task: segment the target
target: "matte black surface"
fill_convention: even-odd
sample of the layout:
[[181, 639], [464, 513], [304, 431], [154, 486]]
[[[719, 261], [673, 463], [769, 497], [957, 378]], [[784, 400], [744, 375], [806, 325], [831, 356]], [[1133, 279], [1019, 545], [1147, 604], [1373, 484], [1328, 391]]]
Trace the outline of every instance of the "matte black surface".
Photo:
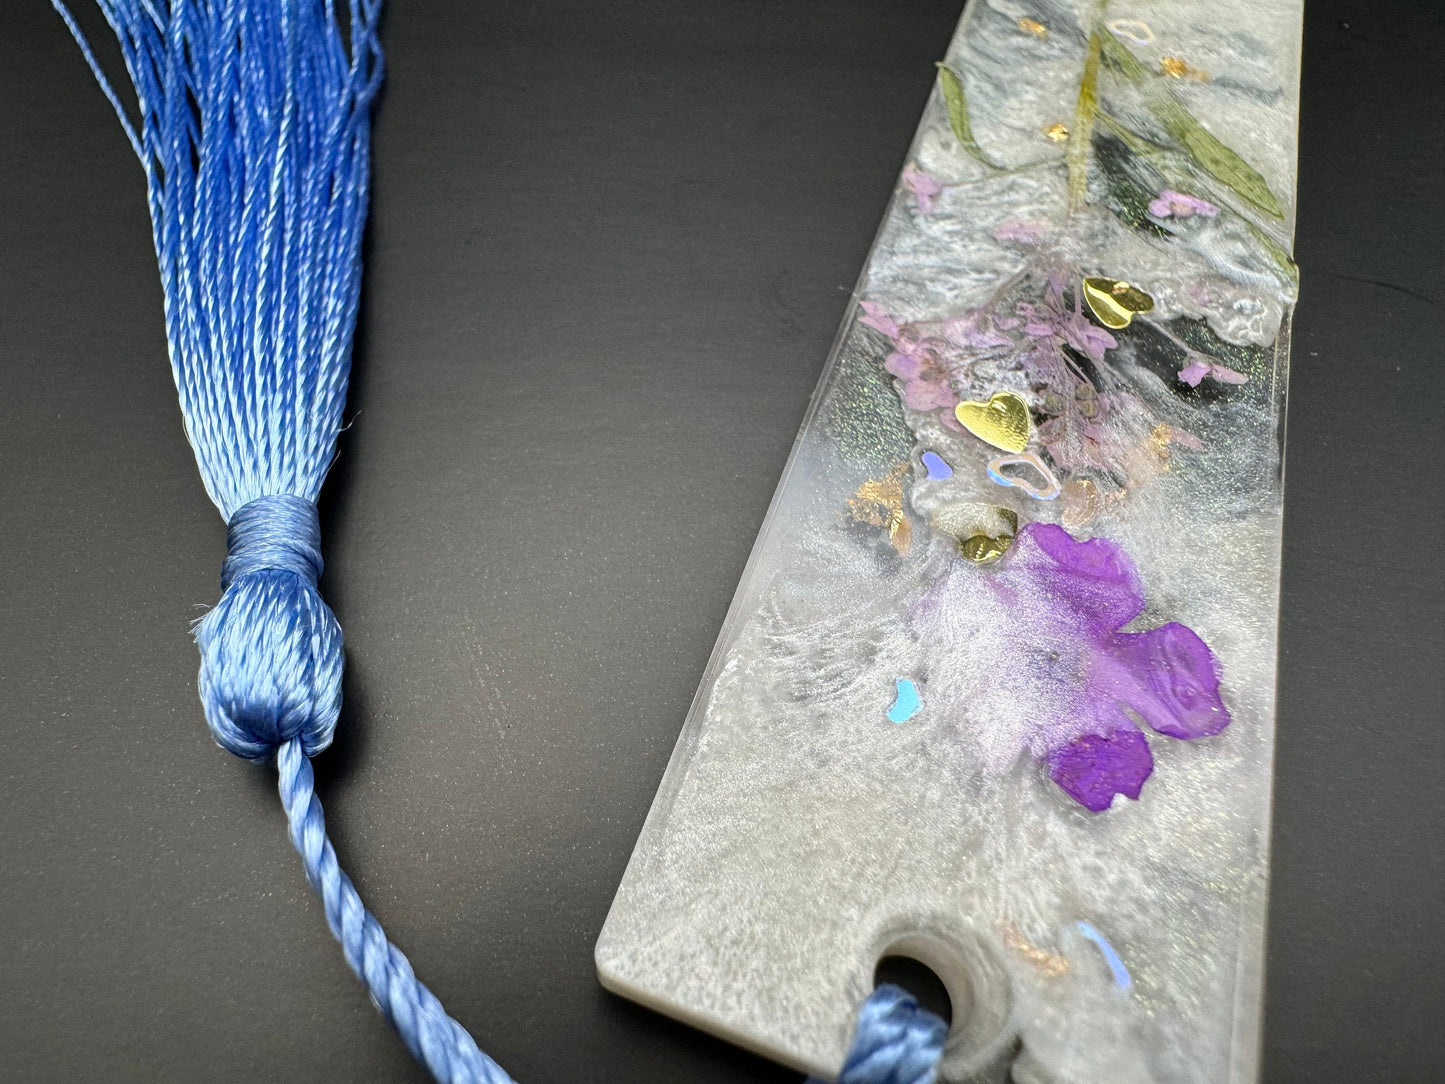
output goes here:
[[[327, 593], [349, 635], [348, 705], [335, 748], [318, 760], [321, 791], [344, 865], [425, 980], [520, 1081], [728, 1082], [797, 1078], [601, 992], [591, 951], [912, 134], [960, 2], [392, 2], [385, 31], [390, 78], [377, 123], [375, 206], [349, 430], [326, 495]], [[219, 753], [201, 723], [187, 622], [216, 598], [224, 535], [185, 445], [169, 373], [140, 170], [66, 34], [43, 0], [9, 0], [0, 43], [0, 1080], [268, 1082], [424, 1080], [347, 970], [290, 848], [270, 773]], [[1265, 1065], [1270, 1082], [1445, 1080], [1441, 812], [1445, 796], [1441, 544], [1442, 7], [1436, 3], [1311, 0], [1308, 14], [1298, 255], [1304, 271], [1292, 385], [1281, 692]]]

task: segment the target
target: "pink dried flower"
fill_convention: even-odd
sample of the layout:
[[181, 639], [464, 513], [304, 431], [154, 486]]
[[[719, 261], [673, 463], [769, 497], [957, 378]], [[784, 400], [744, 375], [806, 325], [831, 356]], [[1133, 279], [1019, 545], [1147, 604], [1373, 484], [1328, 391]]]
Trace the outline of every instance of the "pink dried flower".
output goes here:
[[1165, 188], [1148, 206], [1149, 213], [1158, 219], [1171, 217], [1186, 218], [1197, 214], [1204, 217], [1215, 217], [1220, 210], [1217, 206], [1201, 198]]
[[1248, 383], [1249, 377], [1217, 362], [1195, 355], [1191, 355], [1187, 366], [1178, 373], [1179, 380], [1192, 387], [1197, 387], [1205, 377], [1209, 377], [1221, 383], [1236, 385]]
[[995, 239], [999, 241], [1014, 241], [1031, 246], [1036, 245], [1041, 241], [1044, 233], [1044, 228], [1038, 224], [1020, 221], [1010, 221], [1002, 224], [995, 229], [994, 234]]
[[915, 197], [919, 211], [924, 214], [929, 214], [934, 211], [944, 186], [936, 177], [916, 167], [911, 161], [905, 167], [902, 174], [902, 183]]
[[878, 303], [864, 299], [859, 305], [864, 314], [860, 319], [861, 323], [881, 332], [892, 340], [897, 340], [900, 334], [900, 326]]

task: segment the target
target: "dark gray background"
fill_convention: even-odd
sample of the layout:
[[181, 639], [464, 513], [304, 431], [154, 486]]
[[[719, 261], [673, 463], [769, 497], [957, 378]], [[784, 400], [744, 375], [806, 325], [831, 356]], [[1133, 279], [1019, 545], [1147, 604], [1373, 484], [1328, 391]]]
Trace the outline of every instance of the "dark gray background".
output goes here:
[[[351, 408], [355, 416], [324, 499], [328, 596], [348, 632], [347, 708], [336, 747], [318, 760], [319, 784], [343, 863], [425, 980], [521, 1081], [722, 1082], [797, 1078], [601, 992], [590, 953], [907, 147], [960, 2], [392, 2], [385, 29], [390, 77], [376, 127], [375, 205]], [[0, 45], [0, 938], [0, 1078], [9, 1081], [422, 1081], [347, 970], [289, 846], [271, 774], [214, 748], [200, 720], [187, 622], [216, 597], [224, 529], [197, 480], [170, 381], [140, 170], [63, 28], [43, 0], [9, 0]], [[1441, 341], [1441, 4], [1310, 0], [1306, 32], [1298, 257], [1303, 269], [1291, 397], [1277, 785], [1264, 1067], [1268, 1081], [1431, 1081], [1445, 1078], [1442, 936]]]

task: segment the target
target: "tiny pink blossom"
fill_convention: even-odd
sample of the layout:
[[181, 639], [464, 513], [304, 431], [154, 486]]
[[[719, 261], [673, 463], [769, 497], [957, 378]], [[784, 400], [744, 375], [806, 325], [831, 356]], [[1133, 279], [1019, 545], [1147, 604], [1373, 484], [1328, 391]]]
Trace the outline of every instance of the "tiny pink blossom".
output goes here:
[[881, 332], [892, 340], [897, 340], [900, 333], [900, 326], [876, 301], [864, 300], [859, 303], [864, 315], [860, 318], [860, 322]]
[[903, 352], [892, 352], [884, 362], [884, 367], [889, 373], [906, 381], [917, 378], [923, 366], [922, 362], [915, 354]]
[[995, 239], [1001, 241], [1015, 241], [1029, 245], [1037, 245], [1042, 238], [1043, 228], [1036, 224], [1019, 221], [1005, 222], [994, 230]]
[[1197, 387], [1203, 379], [1210, 371], [1209, 363], [1196, 359], [1178, 373], [1179, 380], [1192, 387]]
[[902, 397], [905, 404], [913, 410], [925, 412], [943, 408], [951, 408], [959, 402], [945, 383], [921, 378], [906, 381]]
[[1220, 383], [1235, 385], [1241, 385], [1248, 382], [1249, 377], [1217, 362], [1212, 362], [1195, 356], [1187, 366], [1178, 373], [1178, 379], [1192, 387], [1197, 387], [1205, 377], [1209, 377]]
[[977, 312], [969, 316], [945, 321], [938, 325], [939, 332], [944, 339], [960, 347], [981, 350], [1007, 346], [1011, 344], [1011, 340], [994, 327], [988, 315], [982, 312]]
[[934, 211], [944, 187], [938, 179], [930, 174], [917, 168], [911, 161], [905, 167], [902, 174], [902, 183], [915, 197], [919, 211], [924, 214], [929, 214]]
[[1220, 208], [1201, 198], [1165, 188], [1149, 205], [1148, 209], [1150, 214], [1157, 218], [1166, 218], [1171, 217], [1186, 218], [1197, 214], [1204, 217], [1215, 217], [1218, 213]]

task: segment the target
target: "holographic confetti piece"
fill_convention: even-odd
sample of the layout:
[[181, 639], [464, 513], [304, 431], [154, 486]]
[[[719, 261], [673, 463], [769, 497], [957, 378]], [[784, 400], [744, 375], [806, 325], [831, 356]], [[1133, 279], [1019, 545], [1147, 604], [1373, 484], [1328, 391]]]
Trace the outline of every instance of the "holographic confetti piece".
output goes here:
[[1132, 978], [1122, 959], [1113, 947], [1095, 927], [1088, 922], [1080, 921], [1075, 925], [1079, 933], [1092, 942], [1098, 947], [1112, 973], [1115, 984], [1122, 989], [1130, 989], [1132, 985]]
[[[1019, 488], [1038, 500], [1054, 500], [1061, 491], [1061, 485], [1052, 471], [1037, 454], [1029, 452], [994, 458], [987, 465], [988, 476], [997, 484]], [[1037, 485], [1026, 478], [1005, 474], [1004, 469], [1011, 466], [1028, 466], [1037, 472], [1043, 484]]]
[[896, 694], [895, 699], [887, 712], [887, 719], [896, 724], [900, 724], [910, 719], [920, 710], [921, 704], [919, 694], [913, 681], [905, 677], [895, 678]]
[[953, 468], [934, 451], [925, 451], [920, 458], [927, 472], [927, 477], [931, 480], [943, 480], [949, 478], [953, 475]]

